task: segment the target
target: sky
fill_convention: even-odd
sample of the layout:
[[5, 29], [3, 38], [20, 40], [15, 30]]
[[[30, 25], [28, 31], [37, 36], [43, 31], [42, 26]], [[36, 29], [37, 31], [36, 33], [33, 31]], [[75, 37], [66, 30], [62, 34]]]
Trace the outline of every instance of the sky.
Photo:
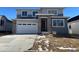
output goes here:
[[[17, 18], [16, 17], [16, 12], [17, 6], [16, 8], [14, 7], [0, 7], [0, 15], [4, 15], [10, 20]], [[64, 12], [64, 16], [67, 16], [71, 18], [75, 16], [79, 15], [79, 7], [65, 7]], [[35, 10], [35, 7], [30, 7], [33, 9], [34, 8]], [[25, 8], [27, 9], [28, 8], [29, 10], [29, 7]]]

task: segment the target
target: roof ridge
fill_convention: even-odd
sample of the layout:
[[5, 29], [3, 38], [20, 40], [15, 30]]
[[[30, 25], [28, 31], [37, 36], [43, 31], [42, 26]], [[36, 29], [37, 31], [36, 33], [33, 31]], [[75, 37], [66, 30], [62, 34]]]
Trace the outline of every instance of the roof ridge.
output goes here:
[[78, 15], [76, 16], [75, 16], [69, 19], [68, 22], [75, 21], [79, 19], [79, 15]]

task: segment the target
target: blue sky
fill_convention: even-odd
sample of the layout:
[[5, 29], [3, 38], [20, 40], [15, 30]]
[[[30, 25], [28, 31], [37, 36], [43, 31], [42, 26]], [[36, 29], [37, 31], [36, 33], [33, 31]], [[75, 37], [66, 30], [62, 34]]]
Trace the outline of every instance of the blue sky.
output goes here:
[[[15, 8], [11, 7], [0, 7], [0, 15], [5, 15], [8, 19], [12, 20], [10, 19], [15, 19], [16, 17], [16, 9], [18, 8], [13, 7]], [[66, 7], [64, 10], [64, 16], [67, 16], [71, 18], [72, 17], [79, 15], [79, 7]], [[33, 8], [33, 7], [32, 6], [32, 8]]]

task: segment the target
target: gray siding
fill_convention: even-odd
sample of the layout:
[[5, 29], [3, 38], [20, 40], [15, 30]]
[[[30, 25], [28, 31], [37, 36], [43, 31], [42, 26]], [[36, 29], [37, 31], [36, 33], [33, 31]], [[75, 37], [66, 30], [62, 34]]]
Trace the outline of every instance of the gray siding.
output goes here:
[[7, 21], [6, 22], [6, 31], [12, 31], [12, 26], [13, 26], [11, 22]]
[[[35, 16], [28, 16], [29, 14], [32, 15], [33, 15], [33, 11], [35, 11], [39, 12], [39, 10], [35, 9], [17, 9], [17, 19], [35, 19], [37, 17]], [[22, 14], [22, 11], [27, 11], [27, 16], [25, 17], [24, 17], [20, 14]]]
[[63, 8], [55, 8], [50, 7], [46, 8], [42, 8], [40, 9], [40, 13], [47, 14], [48, 14], [48, 10], [57, 10], [57, 14], [58, 12], [57, 16], [63, 16]]
[[1, 31], [5, 31], [5, 26], [6, 28], [5, 23], [6, 25], [6, 19], [2, 16], [0, 16], [1, 18], [0, 19], [0, 23], [1, 23], [1, 19], [2, 20], [4, 21], [3, 25], [0, 24], [0, 32]]
[[36, 10], [34, 9], [35, 10], [29, 9], [17, 9], [17, 19], [33, 19], [38, 17], [35, 16], [31, 16], [29, 17], [30, 16], [22, 17], [21, 13], [22, 15], [22, 11], [27, 11], [27, 14], [31, 13], [30, 14], [32, 15], [33, 13], [33, 11], [38, 11], [38, 14], [48, 14], [48, 10], [57, 10], [57, 15], [55, 16], [63, 16], [63, 8], [41, 8]]
[[[39, 13], [37, 14], [48, 14], [48, 10], [53, 10], [54, 9], [58, 11], [58, 14], [53, 16], [47, 15], [38, 15], [38, 17], [34, 16], [36, 17], [31, 17], [25, 16], [27, 17], [22, 17], [22, 15], [21, 14], [24, 9], [19, 10], [21, 9], [17, 10], [17, 19], [32, 19], [36, 18], [34, 19], [38, 18], [38, 26], [39, 30], [38, 28], [38, 33], [41, 33], [41, 17], [47, 17], [47, 31], [51, 33], [54, 31], [57, 33], [55, 34], [58, 34], [63, 35], [68, 34], [68, 28], [67, 21], [67, 17], [64, 17], [63, 14], [63, 8], [54, 8], [50, 7], [52, 8], [41, 8], [39, 9]], [[52, 19], [54, 19], [54, 18], [58, 19], [56, 18], [60, 19], [64, 19], [64, 27], [53, 27], [52, 24]], [[28, 11], [32, 12], [32, 10], [30, 11], [29, 9]], [[24, 10], [27, 11], [27, 9]]]
[[17, 17], [17, 19], [36, 19], [38, 17], [27, 17], [29, 16], [25, 17], [22, 17], [21, 14], [18, 14]]

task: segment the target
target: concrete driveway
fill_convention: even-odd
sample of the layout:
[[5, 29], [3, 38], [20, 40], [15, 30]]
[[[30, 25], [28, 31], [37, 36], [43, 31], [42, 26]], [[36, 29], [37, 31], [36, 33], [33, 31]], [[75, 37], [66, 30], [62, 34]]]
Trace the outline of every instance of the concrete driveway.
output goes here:
[[0, 52], [21, 52], [26, 51], [32, 47], [35, 39], [37, 36], [38, 35], [8, 35], [4, 36], [1, 36], [0, 39]]

